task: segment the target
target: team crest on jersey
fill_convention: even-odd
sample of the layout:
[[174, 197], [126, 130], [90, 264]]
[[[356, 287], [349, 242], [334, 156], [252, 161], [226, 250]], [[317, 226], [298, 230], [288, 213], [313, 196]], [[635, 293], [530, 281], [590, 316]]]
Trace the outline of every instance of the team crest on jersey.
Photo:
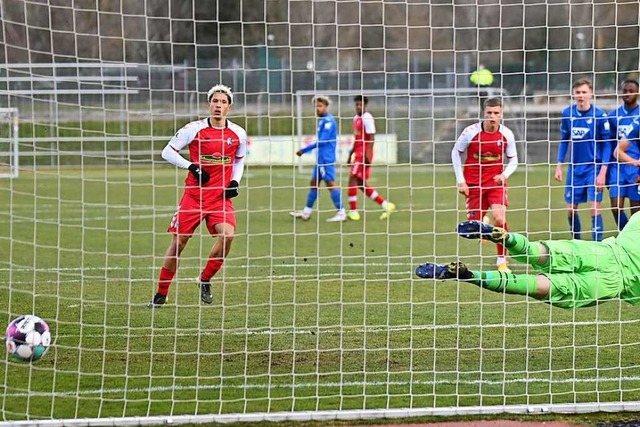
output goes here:
[[502, 146], [502, 140], [499, 140], [496, 142], [499, 147]]
[[231, 162], [231, 157], [229, 156], [224, 156], [220, 153], [215, 153], [211, 155], [200, 155], [200, 157], [201, 163], [220, 164], [226, 164]]
[[590, 129], [588, 128], [573, 127], [572, 130], [572, 137], [575, 139], [581, 139], [586, 135], [589, 133]]
[[590, 118], [588, 119], [587, 120], [587, 124], [590, 124], [588, 125], [592, 124], [592, 119]]
[[228, 138], [227, 141], [227, 145], [232, 145], [233, 141], [232, 138]]

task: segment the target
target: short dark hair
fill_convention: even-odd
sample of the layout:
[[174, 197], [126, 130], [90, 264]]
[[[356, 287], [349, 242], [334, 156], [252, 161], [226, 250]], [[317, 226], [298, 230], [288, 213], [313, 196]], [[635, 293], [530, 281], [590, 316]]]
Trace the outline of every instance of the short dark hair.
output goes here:
[[360, 95], [356, 95], [354, 98], [354, 102], [361, 102], [365, 105], [367, 105], [369, 100], [367, 96]]
[[586, 85], [588, 86], [590, 90], [593, 90], [593, 86], [592, 81], [586, 78], [582, 78], [575, 81], [574, 82], [572, 86], [572, 90], [579, 86]]
[[633, 84], [637, 87], [635, 88], [640, 88], [640, 85], [638, 81], [634, 79], [627, 79], [622, 82], [621, 87], [624, 87], [625, 84]]
[[490, 98], [483, 102], [483, 110], [484, 110], [488, 107], [501, 107], [502, 109], [503, 105], [502, 101], [500, 98], [494, 97], [495, 98]]

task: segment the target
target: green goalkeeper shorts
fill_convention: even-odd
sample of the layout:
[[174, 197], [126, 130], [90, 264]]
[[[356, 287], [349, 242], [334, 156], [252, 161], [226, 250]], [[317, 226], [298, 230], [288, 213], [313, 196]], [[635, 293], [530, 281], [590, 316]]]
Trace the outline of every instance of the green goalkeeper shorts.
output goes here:
[[623, 279], [621, 269], [611, 246], [605, 243], [599, 242], [576, 240], [568, 240], [564, 241], [546, 241], [540, 242], [549, 249], [550, 257], [549, 266], [534, 266], [551, 281], [551, 288], [548, 303], [563, 308], [570, 308], [585, 307], [597, 304], [600, 301], [616, 298], [620, 295], [623, 287]]

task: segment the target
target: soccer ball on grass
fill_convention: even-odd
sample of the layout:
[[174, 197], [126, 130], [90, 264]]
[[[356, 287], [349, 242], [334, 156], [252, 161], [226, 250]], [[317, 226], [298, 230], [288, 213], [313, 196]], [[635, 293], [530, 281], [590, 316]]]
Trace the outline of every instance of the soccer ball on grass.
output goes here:
[[51, 342], [51, 335], [49, 327], [45, 321], [34, 315], [24, 315], [13, 320], [6, 329], [5, 338], [6, 348], [9, 354], [18, 359], [26, 362], [39, 360], [46, 352]]

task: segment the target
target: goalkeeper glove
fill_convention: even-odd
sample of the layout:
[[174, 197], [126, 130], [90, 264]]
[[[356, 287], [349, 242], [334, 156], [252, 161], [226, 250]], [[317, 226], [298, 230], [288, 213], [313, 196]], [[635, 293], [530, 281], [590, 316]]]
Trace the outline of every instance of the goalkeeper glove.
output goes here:
[[206, 184], [209, 181], [210, 177], [208, 173], [203, 169], [199, 167], [195, 164], [191, 164], [188, 168], [188, 169], [191, 173], [197, 180], [200, 185]]
[[229, 184], [227, 188], [225, 190], [225, 198], [233, 198], [238, 196], [239, 194], [239, 184], [236, 180], [232, 180]]

